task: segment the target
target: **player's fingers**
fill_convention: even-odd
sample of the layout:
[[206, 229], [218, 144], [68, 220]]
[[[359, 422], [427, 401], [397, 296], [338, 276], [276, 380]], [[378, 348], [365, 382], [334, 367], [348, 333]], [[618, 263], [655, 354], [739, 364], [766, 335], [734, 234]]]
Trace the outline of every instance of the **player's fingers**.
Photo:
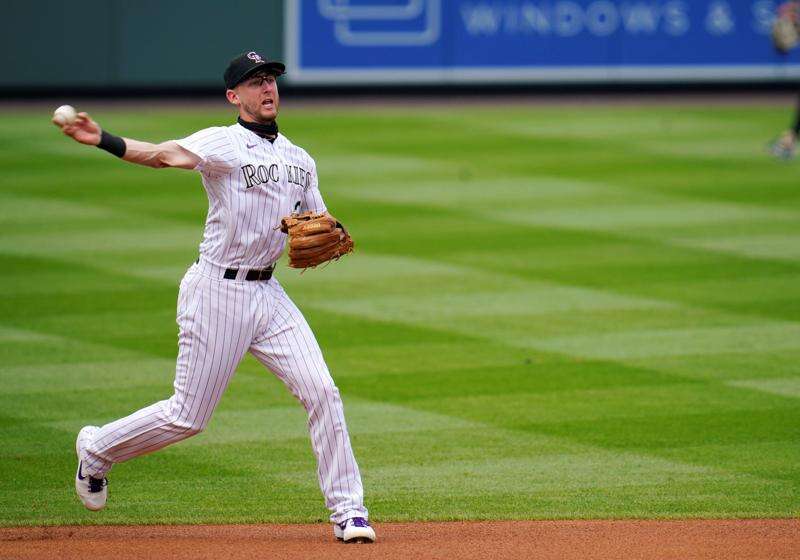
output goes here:
[[77, 114], [77, 118], [83, 118], [88, 120], [90, 118], [87, 112], [78, 112]]

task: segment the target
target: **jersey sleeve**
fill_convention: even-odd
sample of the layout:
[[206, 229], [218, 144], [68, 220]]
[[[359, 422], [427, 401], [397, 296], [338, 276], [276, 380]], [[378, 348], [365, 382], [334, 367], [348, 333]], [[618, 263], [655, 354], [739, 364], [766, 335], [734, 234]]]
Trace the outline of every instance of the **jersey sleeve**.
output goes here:
[[205, 173], [224, 173], [230, 171], [238, 166], [238, 156], [233, 142], [226, 127], [211, 127], [199, 131], [182, 139], [175, 140], [180, 146], [198, 156], [201, 160], [195, 170]]
[[319, 188], [317, 172], [315, 163], [312, 158], [311, 163], [310, 180], [308, 186], [303, 192], [302, 209], [303, 212], [310, 211], [316, 213], [323, 213], [328, 211], [324, 202]]

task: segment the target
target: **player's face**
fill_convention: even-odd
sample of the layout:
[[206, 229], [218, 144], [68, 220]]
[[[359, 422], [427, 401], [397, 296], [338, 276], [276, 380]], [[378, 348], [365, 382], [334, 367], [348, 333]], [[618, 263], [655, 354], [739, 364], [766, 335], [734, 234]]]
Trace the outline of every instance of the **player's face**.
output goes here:
[[276, 77], [272, 74], [262, 73], [257, 73], [236, 86], [232, 92], [232, 97], [229, 92], [228, 99], [239, 107], [241, 118], [250, 121], [264, 123], [273, 121], [277, 117], [279, 105], [279, 97]]

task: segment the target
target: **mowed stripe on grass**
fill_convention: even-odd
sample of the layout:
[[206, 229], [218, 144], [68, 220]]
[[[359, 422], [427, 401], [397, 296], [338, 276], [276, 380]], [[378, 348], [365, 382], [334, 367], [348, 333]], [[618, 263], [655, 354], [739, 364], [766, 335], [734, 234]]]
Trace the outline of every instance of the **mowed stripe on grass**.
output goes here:
[[[796, 166], [777, 164], [763, 155], [763, 141], [783, 123], [782, 111], [758, 108], [487, 108], [480, 127], [471, 109], [286, 110], [281, 129], [316, 157], [323, 191], [330, 209], [351, 228], [358, 252], [328, 267], [300, 275], [282, 265], [277, 275], [313, 325], [343, 395], [372, 513], [377, 520], [634, 517], [780, 517], [796, 515], [800, 482], [800, 266], [794, 241], [800, 238], [800, 190], [796, 188]], [[99, 515], [88, 514], [72, 495], [73, 437], [81, 424], [107, 422], [169, 395], [176, 347], [175, 307], [179, 277], [196, 255], [207, 201], [194, 173], [139, 169], [63, 139], [39, 113], [6, 114], [0, 129], [0, 266], [0, 385], [5, 405], [0, 415], [1, 524], [314, 521], [326, 519], [301, 409], [276, 379], [249, 358], [244, 361], [205, 434], [162, 452], [114, 467], [109, 508]], [[94, 115], [110, 129], [149, 141], [181, 137], [199, 128], [231, 120], [230, 114], [154, 109], [139, 113], [107, 110]], [[14, 132], [24, 124], [30, 140], [16, 141]]]

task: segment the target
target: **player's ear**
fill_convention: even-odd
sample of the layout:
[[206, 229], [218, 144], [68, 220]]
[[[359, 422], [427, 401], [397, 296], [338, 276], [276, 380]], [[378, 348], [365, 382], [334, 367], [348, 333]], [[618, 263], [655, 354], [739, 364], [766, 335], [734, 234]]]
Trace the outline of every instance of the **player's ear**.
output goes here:
[[226, 97], [229, 102], [234, 105], [239, 106], [241, 102], [240, 101], [235, 91], [231, 89], [227, 89], [229, 90], [226, 90]]

